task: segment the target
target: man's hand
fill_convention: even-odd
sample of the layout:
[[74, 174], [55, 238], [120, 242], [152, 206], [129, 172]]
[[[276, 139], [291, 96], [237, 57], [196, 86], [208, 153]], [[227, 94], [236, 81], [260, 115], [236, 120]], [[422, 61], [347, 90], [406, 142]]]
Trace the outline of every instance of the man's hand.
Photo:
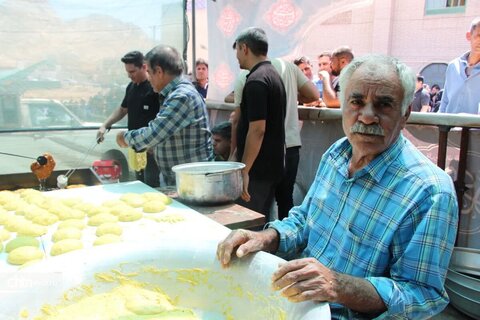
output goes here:
[[102, 123], [102, 126], [98, 129], [96, 137], [97, 141], [97, 143], [100, 143], [104, 141], [104, 136], [107, 130], [105, 126]]
[[323, 70], [322, 70], [318, 72], [318, 75], [319, 79], [323, 81], [323, 80], [327, 80], [329, 83], [330, 79], [330, 75], [327, 71]]
[[116, 140], [117, 144], [121, 147], [124, 148], [128, 147], [128, 145], [125, 140], [124, 137], [124, 133], [127, 131], [121, 131], [117, 133]]
[[304, 258], [290, 261], [280, 265], [279, 269], [272, 275], [272, 285], [275, 290], [282, 290], [282, 295], [293, 302], [298, 302], [310, 300], [321, 301], [327, 301], [332, 302], [336, 301], [337, 294], [335, 289], [337, 285], [336, 273], [326, 267], [317, 260], [313, 258]]
[[217, 259], [219, 260], [223, 267], [228, 267], [234, 253], [240, 259], [248, 254], [264, 250], [271, 252], [275, 252], [277, 250], [279, 237], [277, 231], [273, 229], [267, 229], [261, 232], [257, 232], [240, 229], [231, 232], [223, 241], [218, 244], [217, 249]]
[[249, 173], [244, 169], [240, 172], [242, 172], [243, 186], [243, 190], [241, 196], [241, 197], [244, 201], [249, 202], [251, 199], [251, 197], [248, 191], [249, 181]]

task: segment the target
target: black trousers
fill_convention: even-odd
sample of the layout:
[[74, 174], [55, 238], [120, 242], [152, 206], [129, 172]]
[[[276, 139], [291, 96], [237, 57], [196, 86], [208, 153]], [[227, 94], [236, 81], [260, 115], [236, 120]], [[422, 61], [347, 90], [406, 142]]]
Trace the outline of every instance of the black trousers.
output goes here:
[[275, 192], [275, 199], [277, 203], [278, 209], [278, 219], [281, 220], [288, 216], [288, 212], [293, 206], [293, 192], [298, 168], [299, 160], [299, 153], [300, 145], [295, 147], [291, 147], [286, 149], [285, 160], [285, 174], [281, 182], [277, 186]]
[[261, 180], [250, 177], [248, 190], [251, 197], [250, 201], [246, 202], [240, 198], [235, 201], [235, 203], [262, 214], [268, 219], [271, 205], [274, 198], [275, 188], [278, 182], [269, 180]]

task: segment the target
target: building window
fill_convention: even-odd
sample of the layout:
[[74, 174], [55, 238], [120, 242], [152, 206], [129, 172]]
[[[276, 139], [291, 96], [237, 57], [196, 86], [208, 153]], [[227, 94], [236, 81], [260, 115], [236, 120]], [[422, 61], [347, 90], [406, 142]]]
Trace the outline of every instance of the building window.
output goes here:
[[425, 15], [437, 14], [460, 13], [465, 13], [466, 0], [426, 0], [425, 5]]

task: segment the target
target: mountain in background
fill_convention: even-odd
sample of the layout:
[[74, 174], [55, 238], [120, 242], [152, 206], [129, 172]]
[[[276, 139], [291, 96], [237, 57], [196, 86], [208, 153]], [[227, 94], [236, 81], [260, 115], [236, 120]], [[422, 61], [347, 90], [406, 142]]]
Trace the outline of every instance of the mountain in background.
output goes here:
[[111, 68], [118, 70], [125, 80], [123, 66], [119, 60], [127, 51], [136, 50], [146, 51], [154, 46], [153, 40], [147, 36], [143, 30], [133, 24], [123, 22], [108, 15], [108, 11], [102, 15], [90, 15], [82, 18], [65, 21], [56, 13], [47, 0], [6, 0], [0, 6], [0, 43], [2, 43], [0, 55], [0, 69], [23, 68], [36, 63], [47, 60], [49, 69], [42, 71], [41, 77], [46, 77], [61, 81], [68, 79], [76, 81], [102, 81], [105, 75], [113, 76]]

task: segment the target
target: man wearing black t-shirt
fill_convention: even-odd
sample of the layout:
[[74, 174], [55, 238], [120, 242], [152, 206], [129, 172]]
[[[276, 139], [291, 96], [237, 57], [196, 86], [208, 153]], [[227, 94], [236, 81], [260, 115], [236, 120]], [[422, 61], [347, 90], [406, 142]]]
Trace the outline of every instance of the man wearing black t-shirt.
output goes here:
[[233, 46], [241, 69], [250, 70], [242, 94], [242, 101], [240, 105], [240, 117], [237, 129], [237, 159], [246, 165], [242, 172], [244, 186], [241, 198], [237, 203], [268, 216], [270, 207], [274, 197], [276, 187], [283, 177], [284, 173], [285, 139], [284, 123], [286, 108], [286, 94], [284, 85], [277, 71], [267, 59], [268, 47], [268, 42], [266, 34], [262, 29], [253, 27], [245, 30], [237, 38]]
[[[122, 119], [128, 114], [128, 130], [138, 129], [147, 126], [149, 122], [154, 119], [159, 111], [159, 103], [158, 94], [153, 91], [147, 77], [147, 71], [143, 54], [137, 51], [133, 51], [126, 54], [121, 60], [125, 65], [125, 69], [131, 81], [126, 88], [125, 96], [120, 107], [113, 112], [102, 125], [97, 133], [97, 139], [101, 142], [107, 129], [111, 128], [112, 125]], [[136, 171], [136, 178], [141, 181], [153, 187], [158, 187], [160, 182], [158, 168], [153, 155], [150, 151], [147, 151], [147, 161], [146, 168], [141, 170]]]

